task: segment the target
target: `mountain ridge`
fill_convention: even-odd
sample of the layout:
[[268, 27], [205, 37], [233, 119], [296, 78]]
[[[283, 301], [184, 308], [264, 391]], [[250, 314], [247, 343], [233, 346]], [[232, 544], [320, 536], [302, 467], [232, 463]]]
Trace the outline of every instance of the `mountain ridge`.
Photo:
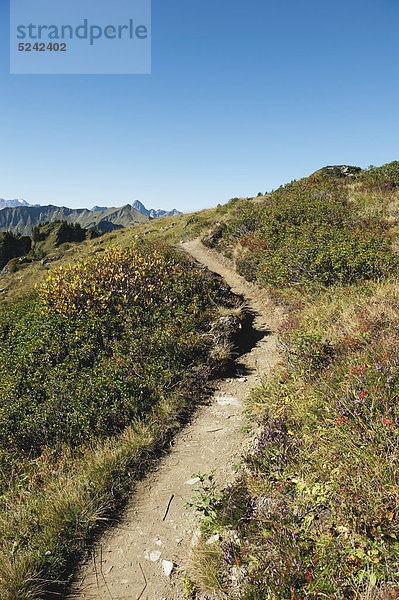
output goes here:
[[176, 209], [172, 209], [171, 211], [167, 211], [160, 209], [148, 209], [138, 200], [134, 200], [132, 207], [143, 215], [148, 216], [150, 220], [160, 218], [164, 216], [175, 216], [181, 214], [183, 214]]
[[[19, 200], [17, 205], [0, 207], [0, 231], [8, 231], [25, 235], [30, 235], [34, 226], [44, 222], [64, 221], [71, 223], [77, 223], [87, 229], [91, 228], [106, 232], [131, 226], [164, 216], [181, 214], [176, 210], [168, 212], [160, 210], [148, 209], [137, 200], [140, 210], [129, 204], [119, 207], [110, 208], [95, 206], [92, 210], [85, 208], [72, 209], [67, 207], [32, 205], [23, 200]], [[3, 201], [9, 203], [15, 201]]]

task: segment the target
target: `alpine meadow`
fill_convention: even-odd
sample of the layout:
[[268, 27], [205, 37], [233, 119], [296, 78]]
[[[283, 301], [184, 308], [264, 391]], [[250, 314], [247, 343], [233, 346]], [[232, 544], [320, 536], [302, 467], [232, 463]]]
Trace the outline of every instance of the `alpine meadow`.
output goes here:
[[0, 324], [0, 599], [5, 600], [38, 600], [64, 594], [80, 560], [134, 491], [134, 483], [156, 464], [157, 457], [207, 398], [209, 382], [232, 376], [237, 355], [245, 351], [240, 335], [253, 336], [243, 298], [233, 294], [224, 281], [181, 252], [178, 242], [201, 238], [203, 245], [219, 255], [285, 314], [277, 333], [280, 360], [247, 396], [245, 441], [233, 481], [221, 485], [217, 472], [198, 473], [198, 486], [189, 505], [199, 513], [199, 532], [180, 580], [185, 599], [289, 600], [310, 598], [387, 599], [399, 596], [399, 477], [397, 463], [399, 456], [399, 284], [398, 279], [399, 161], [365, 170], [348, 166], [326, 167], [307, 177], [255, 198], [236, 198], [214, 209], [147, 222], [101, 235], [72, 227], [71, 242], [58, 235], [59, 223], [36, 228], [25, 259], [10, 258], [12, 267], [4, 270]]

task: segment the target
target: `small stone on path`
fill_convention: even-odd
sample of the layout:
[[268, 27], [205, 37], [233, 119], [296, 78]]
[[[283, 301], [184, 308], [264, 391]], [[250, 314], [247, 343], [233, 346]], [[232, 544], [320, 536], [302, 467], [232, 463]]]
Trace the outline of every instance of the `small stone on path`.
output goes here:
[[220, 540], [221, 539], [219, 534], [216, 534], [212, 536], [206, 541], [207, 546], [208, 545], [210, 545]]
[[223, 406], [228, 406], [228, 405], [240, 407], [242, 406], [242, 402], [239, 399], [232, 396], [218, 396], [217, 398], [216, 396], [217, 403]]
[[170, 576], [174, 567], [174, 566], [173, 562], [166, 560], [162, 560], [162, 564], [165, 575], [168, 577]]
[[200, 478], [198, 477], [194, 477], [196, 478], [193, 478], [185, 482], [187, 486], [188, 485], [193, 485], [199, 482], [200, 480]]
[[153, 550], [149, 555], [150, 560], [153, 562], [157, 562], [161, 556], [161, 552], [157, 550]]

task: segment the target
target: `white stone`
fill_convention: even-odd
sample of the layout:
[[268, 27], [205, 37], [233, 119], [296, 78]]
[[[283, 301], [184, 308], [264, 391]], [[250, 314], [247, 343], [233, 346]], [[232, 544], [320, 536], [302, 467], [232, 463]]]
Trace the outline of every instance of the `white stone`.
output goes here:
[[223, 406], [234, 406], [241, 407], [242, 403], [239, 399], [232, 396], [218, 396], [217, 398], [216, 396], [217, 403]]
[[173, 562], [166, 560], [162, 560], [162, 564], [165, 575], [168, 577], [170, 576], [174, 567], [174, 566]]
[[157, 550], [152, 550], [154, 551], [150, 552], [149, 557], [152, 562], [156, 562], [160, 559], [161, 555], [161, 552]]
[[193, 537], [191, 542], [192, 546], [197, 546], [199, 542], [201, 537], [201, 533], [200, 529], [197, 529], [194, 533]]
[[206, 542], [207, 545], [210, 545], [220, 540], [221, 539], [219, 535], [220, 534], [215, 534], [209, 538]]
[[193, 485], [199, 482], [200, 480], [200, 478], [198, 477], [194, 477], [196, 478], [193, 478], [185, 482], [186, 485]]

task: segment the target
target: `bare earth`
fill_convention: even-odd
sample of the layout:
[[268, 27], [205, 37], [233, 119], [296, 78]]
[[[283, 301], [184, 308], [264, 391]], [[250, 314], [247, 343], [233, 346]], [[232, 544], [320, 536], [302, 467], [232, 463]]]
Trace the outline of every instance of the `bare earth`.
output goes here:
[[261, 338], [251, 351], [240, 357], [237, 369], [246, 375], [216, 382], [214, 395], [209, 404], [200, 408], [191, 421], [176, 437], [170, 453], [160, 462], [158, 470], [151, 473], [137, 485], [134, 493], [118, 524], [109, 529], [95, 547], [91, 559], [80, 569], [70, 598], [85, 600], [184, 600], [181, 581], [196, 526], [194, 510], [184, 506], [190, 500], [197, 483], [192, 477], [195, 472], [209, 473], [215, 468], [217, 483], [225, 484], [234, 479], [234, 464], [239, 460], [247, 439], [241, 430], [244, 423], [242, 404], [249, 392], [278, 360], [275, 332], [283, 318], [282, 310], [274, 306], [264, 291], [255, 285], [247, 282], [235, 272], [233, 264], [196, 240], [179, 246], [210, 270], [221, 275], [236, 294], [242, 295], [255, 314], [254, 328]]

